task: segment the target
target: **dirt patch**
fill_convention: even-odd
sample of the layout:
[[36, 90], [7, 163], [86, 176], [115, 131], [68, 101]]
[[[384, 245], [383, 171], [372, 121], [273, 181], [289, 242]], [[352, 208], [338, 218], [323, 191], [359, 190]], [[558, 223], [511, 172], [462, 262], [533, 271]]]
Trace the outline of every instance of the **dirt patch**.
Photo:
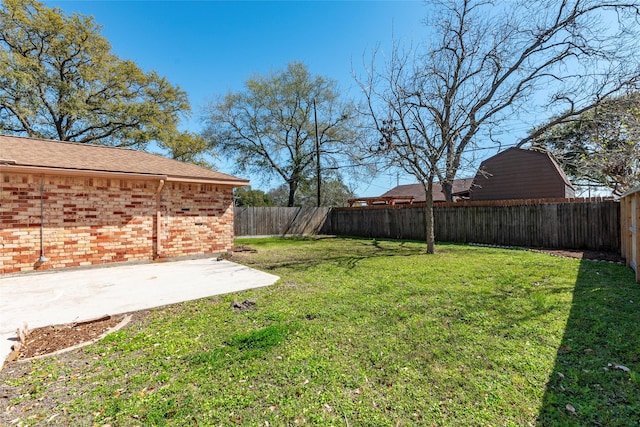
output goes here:
[[233, 248], [233, 252], [248, 252], [255, 253], [258, 251], [253, 248], [247, 245], [238, 245], [240, 246], [236, 246]]
[[[84, 352], [80, 350], [58, 353], [53, 357], [65, 368], [54, 376], [34, 378], [34, 386], [27, 382], [20, 386], [13, 386], [10, 379], [29, 378], [33, 376], [36, 358], [21, 359], [17, 362], [6, 363], [0, 371], [0, 426], [4, 427], [24, 425], [94, 425], [92, 414], [70, 414], [65, 406], [78, 393], [91, 392], [95, 384], [83, 383], [77, 375], [95, 360], [106, 356]], [[45, 347], [52, 352], [69, 349], [73, 342], [90, 342], [102, 335], [100, 331], [111, 323], [105, 320], [88, 325], [70, 324], [44, 327], [34, 331], [31, 335], [31, 350], [35, 349], [34, 344], [38, 335], [44, 352]], [[114, 316], [113, 321], [131, 316], [131, 320], [125, 328], [139, 328], [149, 315], [150, 309]], [[29, 395], [38, 393], [38, 381], [44, 381], [47, 392], [35, 398]], [[50, 329], [56, 329], [56, 333], [52, 334]]]
[[619, 253], [615, 252], [584, 250], [560, 249], [536, 248], [531, 248], [515, 246], [505, 246], [477, 243], [469, 243], [469, 245], [474, 246], [510, 249], [526, 250], [534, 252], [542, 253], [554, 256], [595, 261], [601, 261], [614, 263], [625, 264], [625, 260]]
[[625, 259], [620, 254], [611, 252], [593, 251], [566, 250], [548, 249], [530, 249], [530, 250], [555, 256], [589, 260], [596, 261], [604, 261], [618, 263], [624, 263]]
[[241, 302], [234, 300], [232, 304], [232, 308], [237, 311], [246, 310], [254, 308], [256, 304], [256, 302], [252, 300], [245, 300]]
[[100, 318], [80, 322], [42, 327], [28, 331], [23, 343], [19, 350], [17, 360], [22, 360], [53, 353], [87, 342], [94, 340], [118, 325], [123, 320], [124, 315], [116, 316], [104, 316]]

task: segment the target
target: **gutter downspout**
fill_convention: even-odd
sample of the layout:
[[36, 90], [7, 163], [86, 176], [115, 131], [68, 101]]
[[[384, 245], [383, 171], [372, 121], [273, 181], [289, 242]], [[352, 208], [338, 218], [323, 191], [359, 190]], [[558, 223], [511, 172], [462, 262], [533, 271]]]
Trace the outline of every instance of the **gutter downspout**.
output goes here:
[[40, 227], [41, 255], [38, 262], [42, 263], [49, 261], [45, 256], [45, 252], [44, 229], [44, 183], [45, 182], [41, 181], [40, 188], [40, 216], [41, 214], [40, 223], [41, 223]]
[[160, 258], [161, 248], [161, 230], [162, 232], [161, 221], [162, 218], [161, 213], [161, 192], [163, 188], [165, 183], [165, 179], [160, 179], [159, 182], [158, 187], [156, 190], [156, 219], [155, 223], [156, 227], [156, 238], [155, 253], [153, 254], [153, 258], [156, 259]]

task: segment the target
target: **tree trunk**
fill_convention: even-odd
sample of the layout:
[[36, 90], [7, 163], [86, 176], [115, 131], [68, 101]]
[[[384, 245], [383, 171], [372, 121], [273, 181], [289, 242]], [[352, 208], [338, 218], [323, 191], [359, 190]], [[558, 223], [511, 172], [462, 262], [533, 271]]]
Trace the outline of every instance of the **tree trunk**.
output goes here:
[[445, 176], [442, 183], [442, 191], [445, 197], [445, 201], [449, 202], [453, 202], [453, 184], [455, 180], [455, 176], [460, 166], [460, 154], [456, 154], [456, 150], [452, 150], [448, 155], [447, 158]]
[[453, 200], [452, 191], [453, 193], [453, 182], [446, 178], [441, 184], [443, 193], [447, 202], [452, 202]]
[[297, 181], [291, 181], [288, 183], [289, 187], [289, 194], [287, 207], [293, 207], [295, 202], [295, 195], [297, 188]]
[[425, 227], [427, 247], [427, 253], [431, 254], [435, 253], [435, 243], [434, 222], [433, 199], [433, 177], [428, 179], [427, 183], [422, 182], [425, 189], [426, 196], [425, 211]]

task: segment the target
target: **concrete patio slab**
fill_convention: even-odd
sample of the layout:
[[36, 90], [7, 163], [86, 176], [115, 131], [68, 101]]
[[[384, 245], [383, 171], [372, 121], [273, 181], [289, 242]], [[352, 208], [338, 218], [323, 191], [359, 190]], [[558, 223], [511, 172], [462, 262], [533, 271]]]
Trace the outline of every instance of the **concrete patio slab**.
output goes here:
[[53, 271], [0, 278], [0, 366], [8, 355], [16, 337], [16, 329], [26, 322], [30, 329], [55, 324], [62, 324], [94, 318], [106, 314], [112, 315], [145, 309], [222, 294], [271, 285], [277, 281], [279, 277], [225, 260], [218, 261], [214, 258], [147, 264], [116, 266], [69, 271]]

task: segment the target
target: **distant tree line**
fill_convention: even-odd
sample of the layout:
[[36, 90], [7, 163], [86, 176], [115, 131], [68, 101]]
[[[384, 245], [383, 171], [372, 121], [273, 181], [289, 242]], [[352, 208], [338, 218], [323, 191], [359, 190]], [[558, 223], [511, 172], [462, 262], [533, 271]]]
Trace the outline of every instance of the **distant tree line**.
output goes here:
[[[278, 207], [289, 206], [289, 188], [283, 184], [266, 192], [248, 187], [243, 187], [235, 189], [234, 194], [234, 201], [236, 206], [271, 207]], [[343, 207], [348, 205], [348, 200], [356, 196], [341, 180], [336, 179], [323, 181], [323, 188], [321, 206]], [[299, 187], [294, 206], [307, 207], [317, 206], [315, 182], [305, 182]]]

